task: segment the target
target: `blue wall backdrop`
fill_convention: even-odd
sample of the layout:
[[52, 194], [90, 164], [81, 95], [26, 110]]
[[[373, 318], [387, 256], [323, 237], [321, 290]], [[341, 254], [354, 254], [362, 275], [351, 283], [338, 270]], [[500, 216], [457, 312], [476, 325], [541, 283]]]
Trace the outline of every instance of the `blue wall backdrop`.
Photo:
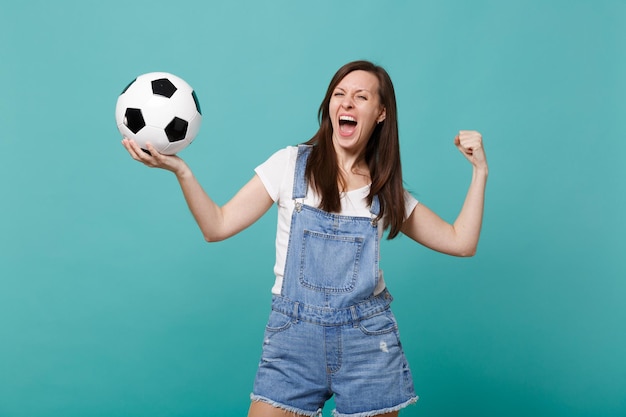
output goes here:
[[472, 170], [451, 143], [459, 128], [482, 131], [491, 168], [483, 235], [477, 257], [460, 260], [433, 253], [402, 237], [383, 246], [383, 264], [420, 400], [401, 416], [626, 416], [626, 221], [626, 178], [624, 122], [626, 115], [626, 0], [327, 1], [33, 1], [1, 1], [0, 10], [0, 417], [241, 416], [246, 413], [269, 305], [272, 276], [275, 210], [238, 236], [218, 244], [205, 244], [185, 205], [173, 175], [136, 164], [122, 148], [113, 115], [117, 95], [138, 73], [172, 71], [197, 89], [205, 119], [198, 139], [181, 153], [212, 198], [223, 204], [253, 175], [253, 168], [279, 148], [307, 140], [317, 128], [316, 112], [330, 78], [341, 64], [364, 57], [388, 68], [397, 89], [405, 182], [419, 199], [451, 222], [461, 205]]

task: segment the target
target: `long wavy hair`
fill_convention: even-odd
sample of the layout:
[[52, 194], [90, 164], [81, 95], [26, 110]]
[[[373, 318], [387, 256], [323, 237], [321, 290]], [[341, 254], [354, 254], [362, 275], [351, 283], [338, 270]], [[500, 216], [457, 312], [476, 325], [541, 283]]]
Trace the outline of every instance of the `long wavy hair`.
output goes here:
[[332, 141], [333, 130], [329, 112], [329, 106], [333, 91], [345, 76], [354, 71], [360, 70], [375, 74], [379, 83], [379, 98], [386, 111], [386, 117], [381, 123], [377, 124], [359, 160], [364, 160], [368, 167], [371, 179], [371, 186], [367, 201], [371, 205], [374, 196], [377, 195], [380, 203], [380, 212], [378, 218], [383, 220], [383, 229], [389, 229], [388, 240], [397, 236], [405, 219], [405, 203], [400, 156], [395, 91], [391, 80], [385, 69], [368, 61], [361, 60], [348, 63], [339, 69], [333, 77], [318, 111], [318, 119], [320, 126], [316, 133], [306, 144], [313, 145], [307, 164], [305, 175], [321, 198], [320, 209], [329, 212], [339, 212], [341, 207], [339, 183], [343, 180], [340, 175], [337, 158]]

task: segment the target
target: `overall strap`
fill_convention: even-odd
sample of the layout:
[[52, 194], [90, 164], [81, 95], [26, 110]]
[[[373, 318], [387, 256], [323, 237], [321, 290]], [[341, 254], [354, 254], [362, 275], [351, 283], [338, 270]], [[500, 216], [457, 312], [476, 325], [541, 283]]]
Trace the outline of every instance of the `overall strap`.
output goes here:
[[[292, 195], [292, 199], [305, 199], [307, 192], [307, 182], [305, 176], [306, 164], [309, 156], [312, 149], [311, 145], [298, 144], [298, 150], [294, 175], [294, 179]], [[380, 210], [380, 203], [377, 195], [374, 195], [370, 209], [370, 213], [375, 217], [379, 216]]]
[[370, 209], [370, 213], [375, 217], [379, 215], [380, 211], [380, 203], [378, 197], [378, 195], [374, 195]]
[[292, 195], [292, 199], [305, 199], [307, 192], [307, 184], [305, 176], [306, 163], [309, 155], [313, 147], [309, 145], [298, 145], [298, 152], [296, 162], [294, 177], [294, 181]]

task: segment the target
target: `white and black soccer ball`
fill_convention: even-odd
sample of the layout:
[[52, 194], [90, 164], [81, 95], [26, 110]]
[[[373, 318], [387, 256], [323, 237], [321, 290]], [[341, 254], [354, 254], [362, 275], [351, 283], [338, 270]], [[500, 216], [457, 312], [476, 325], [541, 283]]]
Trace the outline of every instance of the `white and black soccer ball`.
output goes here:
[[202, 119], [199, 101], [192, 87], [182, 79], [172, 74], [163, 72], [153, 72], [139, 76], [127, 86], [118, 98], [115, 113], [117, 126], [122, 136], [132, 139], [145, 151], [147, 142], [153, 145], [158, 152], [170, 155], [178, 153], [192, 142], [198, 133]]

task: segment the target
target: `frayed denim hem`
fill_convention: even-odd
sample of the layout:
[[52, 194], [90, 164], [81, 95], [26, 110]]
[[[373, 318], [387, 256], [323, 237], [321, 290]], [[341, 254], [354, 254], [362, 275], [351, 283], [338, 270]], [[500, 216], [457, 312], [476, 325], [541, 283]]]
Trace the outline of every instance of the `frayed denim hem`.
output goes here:
[[331, 411], [334, 417], [372, 417], [387, 413], [398, 411], [408, 406], [417, 402], [418, 397], [416, 396], [401, 404], [396, 406], [383, 409], [351, 414], [344, 414], [340, 413], [335, 410]]
[[301, 415], [311, 417], [321, 417], [322, 410], [321, 408], [314, 412], [301, 410], [297, 408], [285, 405], [272, 400], [262, 396], [251, 394], [250, 397], [251, 401], [258, 401], [266, 403], [274, 407], [279, 408], [286, 411], [295, 413]]

